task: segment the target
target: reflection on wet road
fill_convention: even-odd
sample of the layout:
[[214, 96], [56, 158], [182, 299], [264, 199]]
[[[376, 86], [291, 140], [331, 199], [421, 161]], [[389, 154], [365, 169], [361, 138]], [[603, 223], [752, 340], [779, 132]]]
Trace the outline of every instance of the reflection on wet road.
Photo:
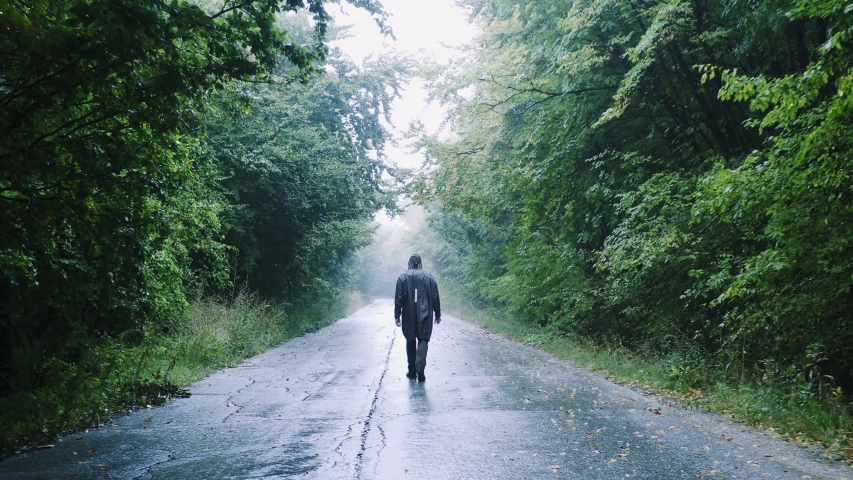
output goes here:
[[676, 408], [612, 383], [533, 349], [448, 316], [433, 332], [424, 385], [406, 378], [405, 342], [393, 323], [391, 300], [380, 300], [327, 328], [299, 338], [196, 383], [191, 389], [192, 397], [113, 419], [114, 425], [63, 438], [53, 449], [22, 455], [0, 462], [0, 478], [130, 478], [153, 479], [275, 478], [363, 479], [432, 478], [442, 479], [553, 478], [844, 478], [853, 468], [830, 464], [816, 455], [760, 431], [745, 428], [712, 415]]

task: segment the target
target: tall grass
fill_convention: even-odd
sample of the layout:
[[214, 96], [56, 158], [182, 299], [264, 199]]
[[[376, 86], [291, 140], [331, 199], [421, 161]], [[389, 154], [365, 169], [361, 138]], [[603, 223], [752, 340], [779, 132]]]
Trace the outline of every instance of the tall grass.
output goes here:
[[306, 301], [274, 305], [244, 292], [231, 298], [200, 298], [193, 302], [185, 316], [174, 320], [167, 330], [150, 325], [133, 336], [134, 342], [123, 339], [108, 339], [90, 347], [78, 362], [71, 363], [54, 358], [48, 359], [42, 367], [42, 386], [36, 390], [15, 392], [0, 399], [0, 458], [32, 447], [52, 443], [59, 434], [87, 427], [104, 425], [114, 413], [136, 406], [162, 403], [172, 396], [180, 396], [182, 388], [207, 375], [307, 332], [319, 329], [350, 313], [366, 302], [359, 294], [350, 294], [323, 301]]
[[174, 325], [170, 334], [163, 342], [164, 352], [150, 364], [149, 371], [153, 373], [159, 370], [167, 371], [169, 380], [179, 386], [184, 386], [214, 371], [232, 365], [297, 336], [323, 327], [344, 316], [365, 302], [359, 294], [350, 294], [328, 301], [306, 301], [295, 304], [283, 304], [273, 305], [263, 301], [251, 294], [241, 293], [230, 299], [204, 298], [193, 302], [189, 314]]
[[[630, 351], [619, 344], [568, 336], [554, 332], [526, 321], [508, 311], [473, 302], [452, 294], [442, 298], [445, 310], [473, 323], [516, 340], [527, 343], [586, 369], [597, 372], [617, 382], [646, 391], [673, 397], [687, 404], [723, 414], [737, 421], [771, 430], [788, 440], [802, 444], [817, 442], [823, 445], [828, 456], [835, 459], [853, 459], [853, 408], [847, 399], [838, 394], [820, 395], [811, 383], [784, 381], [767, 377], [743, 376], [739, 373], [730, 372], [696, 358], [687, 351], [675, 350], [666, 355]], [[461, 292], [460, 288], [444, 288], [449, 292]]]

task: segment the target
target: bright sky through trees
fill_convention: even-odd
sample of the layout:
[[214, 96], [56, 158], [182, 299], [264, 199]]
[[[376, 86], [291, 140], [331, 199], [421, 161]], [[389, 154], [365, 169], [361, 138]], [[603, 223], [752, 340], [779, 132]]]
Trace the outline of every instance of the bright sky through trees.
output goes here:
[[[383, 2], [383, 6], [390, 15], [389, 23], [397, 39], [383, 37], [368, 13], [353, 7], [349, 4], [342, 4], [340, 8], [332, 8], [332, 13], [339, 25], [352, 25], [350, 38], [333, 42], [333, 46], [340, 48], [357, 63], [361, 63], [365, 58], [391, 52], [420, 57], [429, 56], [443, 63], [457, 55], [464, 54], [459, 48], [474, 39], [476, 28], [468, 22], [469, 15], [466, 10], [455, 5], [454, 0], [441, 0], [426, 2], [406, 0], [388, 0]], [[393, 105], [392, 121], [398, 137], [412, 121], [421, 120], [430, 131], [437, 129], [443, 117], [443, 111], [439, 106], [427, 104], [426, 93], [420, 80], [415, 78], [406, 89], [402, 98], [395, 101]], [[413, 168], [420, 166], [422, 159], [420, 155], [411, 154], [404, 145], [387, 148], [388, 157], [401, 166]]]

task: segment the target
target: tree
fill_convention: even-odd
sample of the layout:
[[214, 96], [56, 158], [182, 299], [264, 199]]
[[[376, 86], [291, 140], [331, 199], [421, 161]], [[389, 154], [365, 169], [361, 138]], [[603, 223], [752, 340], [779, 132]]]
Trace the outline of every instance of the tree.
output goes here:
[[[404, 62], [383, 57], [359, 68], [334, 55], [329, 61], [324, 75], [305, 85], [247, 85], [222, 96], [220, 114], [210, 119], [207, 148], [215, 165], [222, 191], [230, 206], [226, 215], [226, 243], [232, 247], [232, 266], [236, 282], [271, 299], [292, 299], [308, 295], [327, 297], [349, 279], [346, 266], [351, 253], [369, 242], [371, 232], [368, 223], [379, 209], [395, 210], [394, 189], [384, 184], [397, 174], [385, 164], [384, 147], [389, 135], [381, 120], [388, 121], [391, 100], [398, 95], [408, 69]], [[244, 111], [235, 107], [234, 95], [254, 99]]]
[[[0, 306], [0, 393], [19, 388], [32, 388], [39, 380], [37, 365], [52, 356], [73, 362], [93, 339], [123, 334], [149, 321], [164, 323], [182, 313], [185, 306], [184, 285], [192, 276], [190, 250], [201, 248], [224, 269], [224, 251], [217, 237], [222, 202], [204, 181], [205, 170], [199, 167], [201, 115], [209, 100], [231, 80], [266, 81], [278, 65], [288, 65], [284, 80], [299, 84], [317, 71], [328, 50], [323, 43], [329, 19], [321, 0], [272, 0], [226, 1], [213, 7], [176, 0], [87, 2], [75, 0], [26, 2], [7, 0], [0, 2], [0, 162]], [[306, 10], [314, 17], [313, 44], [300, 47], [278, 20], [280, 15]], [[381, 24], [384, 17], [377, 3], [371, 0], [353, 0], [354, 5], [370, 10]]]
[[[850, 84], [849, 5], [842, 1], [745, 2], [722, 0], [667, 1], [593, 0], [531, 2], [493, 0], [469, 3], [481, 31], [473, 61], [441, 71], [434, 77], [434, 95], [449, 104], [457, 137], [447, 140], [425, 137], [420, 142], [436, 167], [412, 187], [420, 200], [438, 205], [433, 221], [473, 267], [465, 283], [482, 296], [505, 302], [535, 321], [563, 332], [618, 339], [628, 345], [670, 353], [674, 347], [696, 349], [720, 364], [774, 362], [804, 366], [808, 356], [832, 359], [831, 374], [850, 377], [850, 317], [849, 212], [845, 190], [849, 166]], [[485, 233], [461, 235], [459, 226]]]

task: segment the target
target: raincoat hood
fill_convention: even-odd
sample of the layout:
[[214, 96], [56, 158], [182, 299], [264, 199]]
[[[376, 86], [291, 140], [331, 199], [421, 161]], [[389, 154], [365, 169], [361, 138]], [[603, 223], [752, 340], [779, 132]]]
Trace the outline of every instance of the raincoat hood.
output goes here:
[[422, 268], [422, 262], [421, 258], [418, 253], [414, 253], [410, 258], [408, 262], [408, 268], [417, 270]]

